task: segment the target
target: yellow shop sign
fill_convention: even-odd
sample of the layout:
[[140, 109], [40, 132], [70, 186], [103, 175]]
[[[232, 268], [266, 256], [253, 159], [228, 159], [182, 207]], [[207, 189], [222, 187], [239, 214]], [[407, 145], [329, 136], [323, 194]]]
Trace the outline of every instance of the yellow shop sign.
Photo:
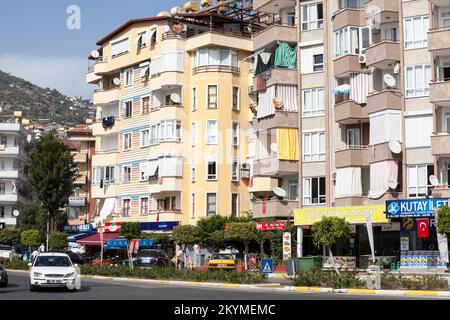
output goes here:
[[294, 210], [294, 222], [296, 226], [311, 225], [325, 217], [336, 217], [345, 218], [348, 223], [355, 224], [362, 224], [366, 223], [366, 213], [370, 214], [372, 217], [372, 223], [387, 223], [388, 221], [386, 218], [384, 205], [373, 205], [371, 206], [355, 206], [345, 207], [323, 208], [316, 208], [298, 209]]

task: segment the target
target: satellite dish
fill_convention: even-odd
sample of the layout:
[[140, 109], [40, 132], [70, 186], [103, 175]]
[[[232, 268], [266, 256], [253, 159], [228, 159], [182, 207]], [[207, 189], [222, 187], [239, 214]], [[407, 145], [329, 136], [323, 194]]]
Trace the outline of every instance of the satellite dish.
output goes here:
[[395, 189], [397, 188], [398, 184], [397, 180], [395, 179], [389, 178], [388, 183], [389, 188], [394, 190]]
[[434, 175], [430, 175], [429, 178], [430, 183], [435, 187], [437, 187], [439, 185], [439, 181], [437, 177]]
[[163, 28], [164, 32], [166, 32], [166, 33], [171, 31], [171, 29], [169, 25], [164, 25]]
[[170, 11], [171, 15], [173, 15], [180, 14], [184, 12], [183, 8], [180, 6], [175, 6], [177, 7], [173, 7]]
[[391, 88], [396, 86], [396, 80], [393, 76], [389, 74], [385, 74], [383, 77], [384, 83], [385, 83], [387, 87], [391, 87]]
[[96, 50], [93, 50], [90, 55], [94, 58], [96, 59], [100, 57], [100, 53]]
[[389, 149], [390, 149], [392, 153], [396, 154], [400, 154], [402, 150], [400, 142], [396, 140], [391, 140], [389, 143]]
[[398, 62], [394, 68], [394, 74], [399, 74], [400, 72], [400, 63], [399, 64]]
[[180, 103], [181, 99], [180, 95], [176, 93], [172, 93], [170, 96], [171, 101], [175, 103]]
[[278, 147], [276, 143], [272, 143], [270, 146], [271, 151], [275, 153], [278, 151]]
[[120, 86], [121, 82], [119, 78], [114, 78], [113, 81], [114, 85], [119, 86]]
[[20, 213], [19, 212], [16, 208], [14, 211], [13, 209], [13, 215], [14, 217], [18, 217]]
[[159, 12], [157, 15], [157, 17], [170, 17], [171, 15], [171, 13], [167, 11], [161, 11], [163, 12]]
[[278, 196], [283, 198], [287, 196], [287, 192], [284, 189], [277, 187], [273, 189], [273, 193], [274, 193]]

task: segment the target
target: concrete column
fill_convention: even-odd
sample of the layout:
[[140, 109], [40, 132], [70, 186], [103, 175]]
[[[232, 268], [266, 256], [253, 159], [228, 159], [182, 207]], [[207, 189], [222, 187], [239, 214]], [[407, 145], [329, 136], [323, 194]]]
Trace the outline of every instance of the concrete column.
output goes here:
[[302, 257], [303, 245], [303, 230], [301, 226], [297, 226], [297, 258], [298, 258]]

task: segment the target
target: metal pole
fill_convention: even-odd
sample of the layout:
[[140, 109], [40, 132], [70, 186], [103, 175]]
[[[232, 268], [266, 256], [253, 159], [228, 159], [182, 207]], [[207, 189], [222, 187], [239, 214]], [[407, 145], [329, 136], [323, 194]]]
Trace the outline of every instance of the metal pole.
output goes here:
[[50, 214], [48, 210], [47, 212], [47, 224], [46, 241], [46, 252], [48, 252], [49, 241], [49, 237], [50, 221]]
[[303, 230], [301, 226], [297, 226], [297, 258], [298, 258], [302, 257], [303, 245]]

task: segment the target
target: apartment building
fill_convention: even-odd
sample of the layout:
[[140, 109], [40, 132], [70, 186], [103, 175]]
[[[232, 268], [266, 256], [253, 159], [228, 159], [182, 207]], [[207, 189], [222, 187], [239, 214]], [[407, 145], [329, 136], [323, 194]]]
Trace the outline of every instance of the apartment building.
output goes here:
[[98, 86], [94, 93], [93, 102], [97, 109], [96, 121], [93, 125], [96, 149], [93, 158], [92, 201], [96, 207], [96, 223], [120, 223], [124, 221], [141, 222], [141, 229], [145, 230], [155, 222], [166, 222], [170, 224], [194, 224], [201, 218], [216, 215], [242, 215], [249, 211], [248, 175], [241, 176], [241, 168], [248, 156], [247, 130], [251, 113], [248, 107], [250, 100], [248, 93], [250, 62], [244, 59], [254, 51], [248, 22], [208, 10], [201, 12], [161, 14], [157, 17], [131, 20], [96, 43], [100, 47], [90, 55], [92, 64], [87, 75], [87, 82]]
[[87, 123], [78, 125], [66, 131], [67, 139], [63, 141], [70, 148], [80, 176], [78, 178], [74, 183], [74, 189], [72, 194], [69, 198], [69, 202], [67, 209], [68, 221], [69, 225], [81, 225], [89, 223], [93, 214], [95, 211], [95, 205], [91, 202], [92, 157], [95, 152], [95, 139], [93, 136], [91, 127], [92, 125], [91, 121], [87, 121]]
[[31, 192], [24, 170], [27, 158], [26, 151], [28, 143], [31, 141], [31, 135], [22, 124], [21, 112], [15, 112], [14, 121], [10, 122], [4, 122], [0, 123], [0, 228], [13, 227], [17, 225], [21, 208], [30, 200]]

